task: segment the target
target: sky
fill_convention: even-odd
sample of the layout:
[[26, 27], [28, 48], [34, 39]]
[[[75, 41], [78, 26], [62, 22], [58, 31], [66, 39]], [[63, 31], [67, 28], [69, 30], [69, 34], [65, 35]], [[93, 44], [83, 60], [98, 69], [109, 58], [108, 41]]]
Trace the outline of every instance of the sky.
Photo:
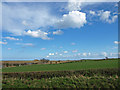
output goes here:
[[100, 2], [92, 3], [94, 2], [89, 3], [83, 2], [3, 2], [2, 5], [2, 40], [0, 41], [0, 45], [2, 45], [2, 58], [0, 58], [0, 59], [7, 60], [22, 60], [26, 59], [27, 60], [40, 59], [44, 58], [52, 60], [77, 60], [86, 58], [88, 59], [95, 58], [93, 59], [99, 58], [103, 58], [108, 57], [113, 58], [118, 57], [118, 44], [120, 43], [118, 40], [118, 6], [117, 2]]

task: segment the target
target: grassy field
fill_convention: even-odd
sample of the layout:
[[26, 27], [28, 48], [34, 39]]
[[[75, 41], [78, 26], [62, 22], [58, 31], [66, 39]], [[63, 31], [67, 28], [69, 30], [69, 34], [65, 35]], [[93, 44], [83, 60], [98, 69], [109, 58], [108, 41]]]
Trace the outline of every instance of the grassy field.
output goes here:
[[27, 72], [21, 73], [23, 72], [13, 73], [3, 73], [3, 77], [2, 86], [4, 88], [119, 88], [120, 83], [118, 77], [118, 69], [114, 68], [115, 69], [94, 69], [88, 70], [70, 71], [54, 71], [36, 72]]
[[34, 79], [32, 80], [28, 78], [26, 79], [20, 79], [16, 78], [12, 79], [13, 78], [8, 78], [6, 81], [4, 78], [2, 86], [4, 87], [2, 88], [118, 88], [118, 78], [117, 74], [116, 76], [106, 76], [108, 77], [102, 76], [90, 76], [92, 77], [86, 76], [81, 75], [77, 77], [75, 76], [65, 77], [61, 77], [57, 78], [59, 77], [50, 78]]
[[2, 69], [3, 73], [2, 74], [3, 79], [2, 82], [2, 88], [41, 88], [80, 88], [111, 88], [115, 89], [114, 88], [118, 89], [120, 84], [118, 77], [119, 77], [118, 72], [118, 59], [114, 59], [112, 60], [101, 60], [97, 61], [93, 60], [89, 60], [77, 62], [68, 63], [56, 64], [48, 64], [34, 65], [30, 65], [14, 67], [10, 67], [4, 68]]
[[83, 70], [92, 69], [96, 69], [111, 68], [118, 68], [118, 59], [115, 59], [111, 60], [103, 60], [99, 61], [95, 60], [97, 61], [93, 60], [88, 60], [80, 62], [65, 63], [59, 64], [46, 64], [32, 65], [21, 66], [15, 67], [10, 67], [4, 68], [3, 67], [2, 72], [27, 72], [42, 71], [62, 71], [60, 70], [64, 71], [69, 70], [67, 71], [72, 70], [78, 70], [85, 69]]

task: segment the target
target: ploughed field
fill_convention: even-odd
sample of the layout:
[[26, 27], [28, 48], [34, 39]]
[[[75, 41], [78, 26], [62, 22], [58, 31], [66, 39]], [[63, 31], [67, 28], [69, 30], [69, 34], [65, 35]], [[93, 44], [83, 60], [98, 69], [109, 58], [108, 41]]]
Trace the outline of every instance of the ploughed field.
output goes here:
[[118, 59], [115, 59], [111, 60], [84, 60], [77, 62], [62, 63], [60, 64], [43, 64], [27, 65], [23, 66], [11, 67], [7, 67], [2, 69], [2, 72], [28, 72], [43, 71], [62, 71], [77, 70], [82, 70], [93, 69], [97, 69], [112, 68], [118, 68]]

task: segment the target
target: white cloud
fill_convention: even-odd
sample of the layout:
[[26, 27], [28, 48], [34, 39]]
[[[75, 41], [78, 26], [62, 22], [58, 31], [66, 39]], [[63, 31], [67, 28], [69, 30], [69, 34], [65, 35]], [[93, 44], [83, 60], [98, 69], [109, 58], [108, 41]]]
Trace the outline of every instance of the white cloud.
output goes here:
[[62, 56], [62, 54], [58, 54], [61, 56]]
[[120, 42], [118, 41], [114, 41], [115, 44], [120, 44]]
[[90, 14], [95, 15], [96, 14], [95, 11], [90, 10], [89, 12]]
[[72, 51], [73, 53], [78, 52], [78, 50], [74, 50]]
[[48, 58], [50, 56], [45, 56]]
[[[53, 15], [50, 11], [52, 11], [47, 6], [35, 4], [37, 5], [35, 7], [34, 4], [29, 5], [23, 4], [17, 4], [17, 3], [13, 5], [8, 4], [4, 3], [3, 4], [3, 30], [5, 30], [16, 35], [28, 35], [34, 37], [40, 38], [44, 40], [48, 40], [52, 39], [47, 36], [49, 33], [46, 32], [45, 29], [38, 31], [39, 28], [44, 28], [48, 26], [53, 27], [59, 29], [70, 28], [79, 28], [83, 26], [87, 23], [86, 17], [86, 13], [80, 11], [82, 6], [89, 5], [83, 2], [87, 0], [80, 0], [80, 2], [77, 1], [79, 0], [69, 0], [67, 7], [67, 10], [70, 12], [63, 15], [62, 18], [58, 18], [58, 17]], [[117, 15], [115, 15], [108, 19], [102, 19], [105, 20], [107, 22], [111, 23], [115, 21], [117, 17]], [[63, 33], [59, 30], [60, 31], [54, 31], [53, 34], [59, 35]], [[95, 14], [95, 12], [94, 11], [90, 11], [91, 14]], [[101, 15], [101, 17], [106, 18], [103, 13], [103, 15]], [[107, 14], [108, 16], [106, 17], [110, 17], [108, 13]], [[30, 32], [28, 32], [30, 30], [34, 30]], [[29, 30], [28, 31], [24, 31], [27, 30]], [[93, 4], [92, 2], [91, 4]]]
[[4, 42], [0, 41], [0, 44], [7, 44], [7, 42]]
[[40, 5], [36, 4], [36, 6], [33, 4], [25, 3], [27, 4], [21, 3], [16, 3], [13, 5], [12, 6], [10, 2], [9, 4], [4, 3], [2, 4], [3, 12], [2, 14], [3, 18], [2, 16], [3, 22], [2, 21], [3, 29], [3, 30], [7, 30], [6, 31], [16, 35], [22, 35], [25, 29], [26, 30], [36, 30], [41, 27], [45, 27], [50, 25], [50, 26], [54, 24], [56, 20], [56, 17], [51, 14], [50, 13], [50, 8], [46, 7], [48, 6]]
[[46, 50], [46, 48], [41, 48], [41, 50]]
[[68, 11], [72, 11], [79, 10], [79, 12], [82, 8], [83, 7], [87, 6], [88, 5], [92, 5], [97, 3], [98, 2], [119, 2], [119, 0], [68, 0], [68, 4], [66, 8]]
[[101, 20], [106, 22], [111, 23], [115, 22], [115, 20], [116, 20], [118, 16], [117, 15], [111, 16], [111, 12], [109, 11], [105, 11], [101, 10], [100, 12], [99, 10], [98, 17], [99, 15]]
[[18, 40], [16, 41], [21, 40], [22, 40], [22, 39], [11, 37], [2, 37], [9, 40]]
[[64, 51], [64, 53], [68, 53], [68, 51]]
[[59, 35], [63, 34], [63, 31], [59, 30], [55, 31], [52, 33], [55, 35]]
[[87, 53], [83, 53], [83, 56], [87, 56]]
[[106, 58], [107, 54], [106, 52], [102, 52], [102, 56], [103, 54]]
[[54, 53], [57, 55], [58, 53], [59, 52]]
[[54, 55], [54, 53], [49, 53], [49, 55]]
[[70, 12], [68, 13], [70, 14], [64, 14], [62, 18], [63, 19], [58, 20], [58, 21], [55, 26], [59, 28], [71, 28], [69, 27], [74, 28], [79, 28], [83, 26], [85, 26], [83, 25], [87, 23], [86, 17], [86, 13], [81, 12], [77, 11], [72, 11]]
[[[81, 2], [77, 2], [77, 0], [69, 0], [68, 4], [69, 5], [65, 8], [69, 11], [81, 10]], [[80, 0], [83, 1], [85, 0]]]
[[99, 15], [101, 16], [100, 19], [103, 20], [107, 21], [109, 19], [110, 15], [110, 11], [105, 11], [105, 13], [102, 9], [102, 11], [100, 11]]
[[89, 57], [91, 54], [92, 53], [88, 53]]
[[112, 17], [112, 20], [109, 20], [109, 24], [110, 23], [116, 22], [114, 21], [119, 17], [116, 15]]
[[71, 42], [71, 45], [75, 45], [77, 44], [73, 42], [72, 44]]
[[22, 34], [30, 36], [37, 38], [40, 38], [44, 40], [48, 40], [52, 39], [47, 36], [48, 34], [49, 33], [39, 30], [35, 31], [27, 30], [29, 31], [24, 31], [24, 33]]

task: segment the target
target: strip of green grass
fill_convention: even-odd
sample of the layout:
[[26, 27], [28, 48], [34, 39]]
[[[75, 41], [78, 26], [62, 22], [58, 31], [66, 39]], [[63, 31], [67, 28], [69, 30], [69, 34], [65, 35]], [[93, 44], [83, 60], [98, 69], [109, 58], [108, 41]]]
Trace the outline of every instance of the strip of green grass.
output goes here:
[[117, 75], [113, 76], [100, 76], [102, 75], [96, 76], [98, 75], [92, 76], [85, 76], [81, 75], [77, 77], [76, 76], [64, 77], [58, 77], [50, 78], [44, 79], [46, 78], [39, 79], [35, 79], [31, 80], [30, 78], [23, 79], [15, 78], [14, 79], [12, 78], [3, 79], [2, 84], [2, 88], [118, 88], [120, 84], [119, 82], [118, 84], [118, 77]]
[[63, 70], [61, 71], [70, 70], [76, 70], [87, 69], [85, 70], [90, 69], [95, 69], [110, 68], [118, 68], [118, 60], [107, 60], [97, 61], [93, 61], [89, 60], [91, 61], [88, 61], [84, 62], [86, 61], [80, 62], [67, 63], [59, 64], [49, 64], [35, 65], [28, 65], [24, 66], [14, 67], [3, 68], [2, 71], [3, 72], [27, 72], [42, 71], [59, 71]]

